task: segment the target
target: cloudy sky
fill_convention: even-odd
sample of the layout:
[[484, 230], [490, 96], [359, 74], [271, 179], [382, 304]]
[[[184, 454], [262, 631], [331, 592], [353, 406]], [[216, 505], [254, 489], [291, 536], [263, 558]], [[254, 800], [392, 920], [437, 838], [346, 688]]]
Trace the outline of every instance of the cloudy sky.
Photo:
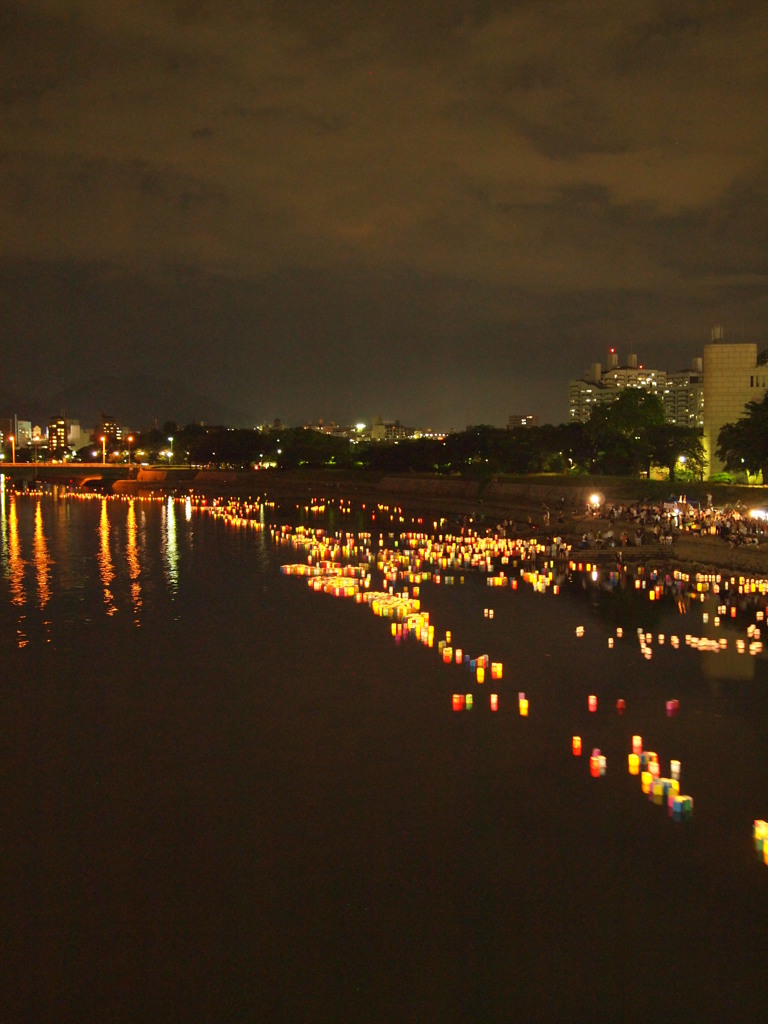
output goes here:
[[648, 365], [680, 370], [699, 354], [714, 324], [723, 324], [727, 338], [768, 346], [768, 36], [764, 4], [751, 0], [552, 0], [385, 0], [178, 0], [5, 0], [0, 16], [2, 115], [0, 131], [0, 322], [3, 350], [0, 383], [18, 393], [45, 395], [83, 379], [138, 373], [170, 377], [242, 414], [242, 422], [368, 421], [376, 415], [414, 425], [462, 429], [472, 422], [505, 425], [511, 413], [533, 413], [555, 424], [567, 420], [567, 382], [614, 347]]

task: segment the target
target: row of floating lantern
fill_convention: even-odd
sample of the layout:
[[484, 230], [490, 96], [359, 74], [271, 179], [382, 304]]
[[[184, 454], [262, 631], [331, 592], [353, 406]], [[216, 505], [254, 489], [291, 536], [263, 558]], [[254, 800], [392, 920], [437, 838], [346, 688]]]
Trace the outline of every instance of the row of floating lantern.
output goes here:
[[677, 821], [689, 821], [693, 814], [693, 799], [689, 794], [680, 794], [680, 760], [670, 760], [670, 777], [662, 777], [657, 752], [642, 750], [642, 740], [640, 736], [633, 736], [632, 742], [633, 750], [628, 756], [629, 774], [640, 775], [642, 793], [648, 796], [650, 801], [659, 806], [666, 806], [670, 817]]
[[[689, 795], [680, 793], [680, 762], [674, 759], [670, 763], [670, 777], [662, 777], [657, 752], [642, 750], [642, 738], [635, 734], [632, 738], [632, 752], [628, 754], [628, 770], [631, 775], [640, 776], [642, 792], [656, 805], [667, 806], [670, 817], [677, 821], [687, 821], [693, 816], [693, 798]], [[590, 775], [594, 778], [605, 777], [607, 769], [607, 759], [597, 747], [592, 750], [589, 760]], [[581, 736], [575, 734], [572, 738], [572, 752], [575, 757], [582, 757], [583, 743]], [[765, 835], [765, 846], [768, 847], [768, 824]]]
[[[474, 696], [471, 692], [466, 694], [458, 693], [452, 694], [452, 707], [454, 711], [460, 711], [464, 710], [469, 711], [473, 709], [474, 705]], [[492, 712], [497, 712], [499, 707], [499, 697], [497, 693], [491, 693], [489, 696], [489, 707]]]
[[[675, 717], [679, 712], [681, 702], [677, 699], [672, 699], [665, 702], [665, 708], [667, 717]], [[598, 708], [598, 697], [594, 694], [589, 694], [587, 701], [587, 705], [589, 713], [596, 713]], [[626, 710], [626, 700], [623, 698], [618, 698], [615, 705], [616, 711], [619, 716], [623, 715]], [[633, 746], [633, 753], [639, 753], [639, 751], [635, 751]]]
[[[444, 652], [444, 660], [448, 662], [455, 660], [457, 664], [468, 663], [475, 671], [478, 683], [483, 683], [488, 669], [488, 657], [474, 660], [465, 655], [461, 649], [456, 649], [451, 659], [450, 652]], [[394, 560], [398, 573], [405, 576], [405, 570], [409, 570], [406, 576], [408, 582], [414, 584], [414, 597], [416, 596], [418, 583], [427, 578], [428, 574], [414, 571], [413, 564], [409, 566], [408, 555], [401, 551]], [[337, 578], [322, 582], [323, 589], [337, 596], [347, 596], [356, 592], [355, 585], [341, 581]], [[400, 635], [418, 635], [419, 639], [428, 639], [430, 635], [434, 638], [434, 631], [423, 627], [397, 633]], [[490, 572], [492, 567], [489, 557], [469, 560], [483, 571]], [[668, 714], [673, 715], [678, 711], [679, 703], [668, 701], [666, 705]], [[642, 635], [642, 642], [649, 648], [653, 638], [651, 634], [638, 631], [638, 635]], [[407, 600], [407, 595], [395, 595], [391, 586], [389, 596], [394, 601], [398, 601], [404, 596]], [[319, 555], [334, 550], [333, 546], [325, 544], [319, 551]], [[318, 569], [326, 568], [329, 559], [318, 559]], [[520, 573], [535, 584], [535, 574]], [[617, 702], [617, 710], [620, 714], [623, 710], [623, 702]], [[538, 578], [544, 580], [551, 578], [551, 574], [541, 574]], [[663, 634], [659, 634], [657, 640], [660, 645], [665, 641]], [[354, 550], [353, 546], [344, 544], [344, 552]], [[584, 636], [584, 627], [578, 627], [577, 635]], [[371, 606], [378, 612], [378, 604], [375, 600]], [[389, 610], [381, 613], [389, 617], [393, 614]], [[380, 565], [383, 569], [388, 563], [383, 560]], [[672, 638], [671, 645], [675, 646], [677, 638]], [[393, 571], [389, 579], [394, 580], [396, 575]], [[485, 608], [484, 613], [490, 617], [489, 610]], [[616, 630], [617, 639], [621, 634], [620, 630]], [[361, 571], [367, 571], [367, 567], [363, 566]], [[506, 554], [503, 560], [508, 561]], [[326, 565], [320, 565], [324, 560]], [[723, 645], [718, 643], [719, 649]]]
[[[474, 697], [472, 693], [452, 693], [452, 707], [454, 711], [472, 710], [474, 703]], [[518, 703], [519, 713], [521, 717], [528, 717], [529, 703], [524, 693], [518, 694]], [[492, 712], [497, 712], [499, 708], [499, 694], [494, 692], [489, 694], [489, 707]]]

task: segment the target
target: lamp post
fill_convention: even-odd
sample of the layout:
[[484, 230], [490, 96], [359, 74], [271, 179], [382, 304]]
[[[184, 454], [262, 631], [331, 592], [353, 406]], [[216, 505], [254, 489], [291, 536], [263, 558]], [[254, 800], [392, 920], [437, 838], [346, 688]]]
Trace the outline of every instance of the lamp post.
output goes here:
[[171, 465], [173, 453], [173, 437], [167, 437], [170, 444], [170, 447], [168, 455], [169, 462], [169, 466]]
[[100, 439], [102, 446], [102, 464], [105, 465], [106, 463], [106, 435], [101, 435]]
[[16, 464], [16, 452], [15, 448], [16, 446], [16, 442], [15, 435], [11, 434], [8, 438], [12, 446], [12, 464]]
[[134, 437], [131, 435], [127, 437], [128, 449], [128, 464], [130, 468], [131, 462], [131, 447], [133, 440], [134, 442]]

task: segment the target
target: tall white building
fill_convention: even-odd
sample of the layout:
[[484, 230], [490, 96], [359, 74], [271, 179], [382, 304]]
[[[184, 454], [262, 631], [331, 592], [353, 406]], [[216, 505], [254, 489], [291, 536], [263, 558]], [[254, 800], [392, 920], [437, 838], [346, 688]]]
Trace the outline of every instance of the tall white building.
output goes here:
[[703, 426], [702, 412], [703, 398], [701, 375], [701, 359], [695, 360], [692, 369], [672, 372], [647, 368], [638, 363], [637, 354], [629, 354], [626, 364], [620, 365], [616, 349], [609, 349], [608, 364], [604, 369], [601, 363], [593, 363], [583, 377], [569, 381], [569, 405], [571, 422], [587, 422], [594, 407], [615, 401], [626, 388], [635, 387], [658, 396], [664, 406], [666, 422], [689, 426]]

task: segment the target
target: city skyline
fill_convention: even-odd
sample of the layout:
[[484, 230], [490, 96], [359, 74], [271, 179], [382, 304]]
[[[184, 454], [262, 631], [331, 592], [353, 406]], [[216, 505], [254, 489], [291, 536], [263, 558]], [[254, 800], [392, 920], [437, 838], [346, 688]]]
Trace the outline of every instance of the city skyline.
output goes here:
[[713, 324], [723, 324], [726, 338], [768, 346], [764, 243], [768, 228], [764, 191], [767, 149], [760, 102], [768, 93], [763, 7], [748, 1], [731, 10], [715, 4], [489, 3], [390, 4], [380, 9], [334, 2], [300, 11], [283, 3], [199, 5], [99, 5], [73, 0], [66, 16], [47, 0], [10, 3], [3, 25], [3, 164], [0, 194], [0, 316], [5, 344], [0, 393], [46, 401], [89, 379], [173, 379], [236, 423], [371, 420], [374, 416], [448, 430], [529, 413], [554, 424], [568, 420], [568, 382], [608, 349], [641, 353], [645, 363], [679, 371], [700, 355]]

